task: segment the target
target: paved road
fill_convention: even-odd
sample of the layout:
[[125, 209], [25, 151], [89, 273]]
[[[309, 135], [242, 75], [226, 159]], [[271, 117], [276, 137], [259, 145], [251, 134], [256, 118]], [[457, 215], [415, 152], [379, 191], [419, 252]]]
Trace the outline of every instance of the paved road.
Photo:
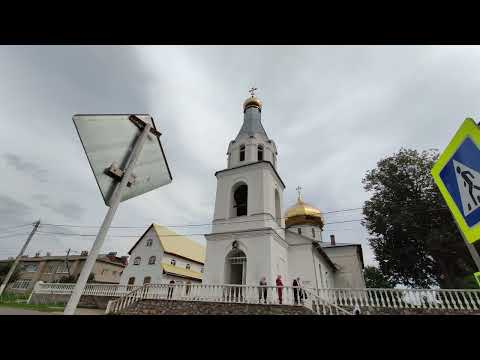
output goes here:
[[[63, 315], [63, 312], [44, 312], [31, 310], [14, 308], [10, 308], [2, 306], [0, 309], [0, 315]], [[77, 309], [74, 315], [102, 315], [106, 312], [104, 310], [96, 309]]]

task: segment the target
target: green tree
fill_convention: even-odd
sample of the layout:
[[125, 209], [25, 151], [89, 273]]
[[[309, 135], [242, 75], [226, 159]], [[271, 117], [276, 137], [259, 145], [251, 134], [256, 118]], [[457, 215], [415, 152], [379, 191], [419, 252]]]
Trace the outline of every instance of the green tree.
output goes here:
[[371, 266], [366, 266], [364, 269], [364, 277], [367, 288], [394, 288], [395, 284], [384, 275], [377, 267]]
[[362, 181], [365, 190], [372, 193], [370, 200], [366, 201], [363, 208], [364, 223], [369, 233], [369, 243], [372, 248], [382, 274], [393, 282], [411, 287], [427, 287], [438, 285], [443, 288], [458, 288], [466, 286], [465, 277], [474, 271], [474, 264], [452, 217], [430, 173], [432, 167], [438, 157], [438, 151], [432, 150], [419, 152], [415, 150], [402, 148], [399, 152], [379, 161], [376, 168], [368, 171]]

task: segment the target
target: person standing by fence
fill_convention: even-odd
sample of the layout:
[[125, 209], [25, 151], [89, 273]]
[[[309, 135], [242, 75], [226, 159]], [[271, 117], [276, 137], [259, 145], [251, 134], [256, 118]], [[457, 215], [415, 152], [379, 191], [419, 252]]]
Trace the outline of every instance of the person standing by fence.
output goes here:
[[262, 297], [263, 297], [265, 305], [267, 302], [267, 290], [266, 286], [267, 286], [266, 278], [264, 277], [262, 277], [259, 283], [259, 290], [258, 288], [259, 296], [259, 303], [261, 303]]
[[295, 280], [294, 278], [293, 282], [292, 287], [293, 285], [294, 300], [294, 304], [296, 305], [298, 304], [299, 292], [299, 284], [296, 278]]
[[279, 302], [279, 304], [282, 304], [283, 286], [283, 283], [281, 277], [281, 275], [278, 275], [276, 281], [277, 291]]
[[170, 299], [172, 298], [174, 288], [175, 284], [175, 281], [172, 279], [169, 283], [168, 290], [168, 294], [167, 298]]

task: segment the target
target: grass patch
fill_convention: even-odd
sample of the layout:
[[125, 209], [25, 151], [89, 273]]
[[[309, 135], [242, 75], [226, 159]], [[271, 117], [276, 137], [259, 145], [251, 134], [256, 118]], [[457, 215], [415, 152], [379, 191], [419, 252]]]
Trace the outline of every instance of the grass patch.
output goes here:
[[0, 302], [0, 307], [4, 307], [31, 310], [45, 312], [59, 312], [64, 310], [64, 306], [55, 305], [47, 304], [28, 304], [24, 303], [8, 302], [2, 302], [1, 304]]

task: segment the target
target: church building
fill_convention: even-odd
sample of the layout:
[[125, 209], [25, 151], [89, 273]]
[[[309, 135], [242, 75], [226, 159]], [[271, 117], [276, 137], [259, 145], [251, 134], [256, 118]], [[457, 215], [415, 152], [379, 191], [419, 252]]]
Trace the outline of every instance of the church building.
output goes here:
[[205, 235], [207, 243], [203, 284], [235, 284], [258, 285], [260, 278], [265, 277], [269, 285], [274, 285], [278, 275], [282, 276], [284, 285], [291, 286], [293, 279], [299, 277], [303, 286], [314, 288], [364, 288], [362, 248], [360, 244], [336, 243], [334, 236], [327, 242], [322, 239], [324, 221], [320, 210], [304, 202], [300, 194], [296, 203], [284, 212], [283, 194], [285, 185], [278, 171], [278, 152], [275, 142], [269, 138], [261, 122], [262, 103], [252, 92], [243, 105], [244, 119], [238, 135], [229, 143], [227, 154], [227, 168], [216, 172], [217, 186], [212, 232]]

